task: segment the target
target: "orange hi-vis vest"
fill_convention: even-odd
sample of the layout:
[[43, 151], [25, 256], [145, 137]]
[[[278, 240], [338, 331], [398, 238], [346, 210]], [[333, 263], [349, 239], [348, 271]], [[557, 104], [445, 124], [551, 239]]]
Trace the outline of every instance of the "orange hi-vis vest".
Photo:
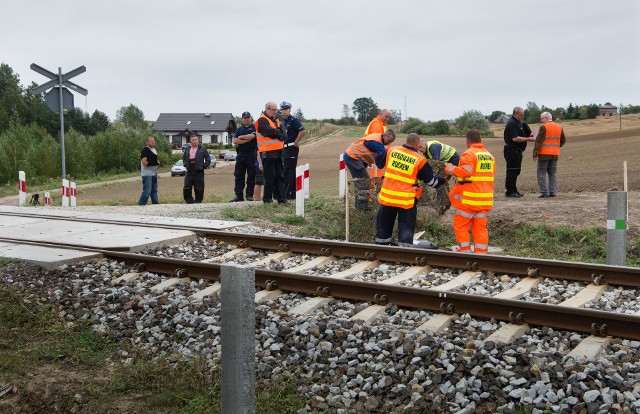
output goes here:
[[379, 154], [367, 148], [364, 144], [365, 141], [374, 140], [384, 144], [382, 140], [382, 134], [378, 133], [374, 133], [364, 137], [352, 143], [346, 151], [347, 155], [354, 159], [358, 159], [364, 162], [371, 164], [375, 164], [375, 157]]
[[275, 129], [280, 128], [280, 122], [277, 118], [275, 123], [268, 117], [263, 114], [254, 123], [256, 132], [256, 136], [258, 147], [258, 152], [265, 152], [269, 151], [280, 150], [284, 148], [284, 142], [276, 138], [262, 136], [258, 131], [258, 120], [261, 118], [265, 118], [269, 123], [271, 127]]
[[379, 133], [383, 134], [387, 129], [386, 125], [377, 115], [369, 124], [363, 136], [365, 137], [368, 135], [375, 133]]
[[462, 154], [458, 167], [452, 164], [448, 164], [446, 168], [446, 174], [457, 176], [457, 183], [450, 191], [449, 195], [451, 203], [455, 208], [470, 211], [474, 211], [491, 210], [493, 206], [494, 182], [495, 170], [495, 157], [485, 149], [482, 143], [475, 143]]
[[419, 186], [415, 186], [418, 182], [417, 177], [419, 171], [426, 163], [424, 156], [420, 153], [401, 146], [397, 146], [392, 148], [387, 154], [383, 184], [378, 197], [378, 202], [383, 205], [405, 209], [413, 208], [416, 198], [420, 197], [423, 189]]
[[538, 152], [539, 155], [552, 155], [559, 156], [560, 152], [560, 143], [562, 132], [562, 127], [554, 122], [544, 122], [545, 131], [545, 135], [544, 140]]

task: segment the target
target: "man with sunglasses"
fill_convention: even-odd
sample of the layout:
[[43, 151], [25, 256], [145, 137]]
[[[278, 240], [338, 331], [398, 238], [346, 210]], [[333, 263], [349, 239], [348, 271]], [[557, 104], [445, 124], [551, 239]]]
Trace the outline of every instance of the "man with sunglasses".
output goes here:
[[283, 151], [286, 134], [280, 122], [276, 116], [278, 105], [274, 102], [269, 102], [265, 105], [265, 109], [261, 115], [255, 123], [258, 150], [262, 157], [265, 184], [264, 188], [263, 203], [271, 203], [275, 198], [280, 205], [286, 203], [286, 198], [284, 181]]

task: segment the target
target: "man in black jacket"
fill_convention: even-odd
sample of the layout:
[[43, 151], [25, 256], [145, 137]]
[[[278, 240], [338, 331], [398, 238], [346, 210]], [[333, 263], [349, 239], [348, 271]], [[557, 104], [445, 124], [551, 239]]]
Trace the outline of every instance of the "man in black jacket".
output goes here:
[[524, 118], [524, 110], [520, 107], [515, 107], [511, 118], [505, 126], [504, 135], [505, 146], [504, 149], [504, 155], [507, 166], [505, 184], [506, 190], [505, 197], [519, 198], [524, 196], [517, 189], [517, 178], [521, 172], [522, 154], [524, 152], [529, 141], [534, 142], [535, 140], [532, 135], [531, 130], [527, 124], [522, 122]]
[[[183, 164], [187, 170], [184, 182], [183, 194], [185, 202], [189, 204], [194, 203], [201, 203], [203, 200], [205, 184], [204, 177], [204, 171], [211, 163], [211, 159], [208, 151], [200, 145], [198, 136], [195, 132], [191, 132], [190, 139], [190, 147], [185, 150], [183, 156]], [[195, 201], [192, 194], [193, 187], [195, 194]]]
[[268, 102], [265, 106], [265, 110], [258, 119], [255, 124], [258, 149], [263, 160], [264, 180], [265, 180], [263, 202], [266, 203], [271, 203], [274, 197], [280, 205], [286, 203], [284, 176], [283, 151], [286, 134], [280, 122], [276, 117], [278, 107], [275, 102]]

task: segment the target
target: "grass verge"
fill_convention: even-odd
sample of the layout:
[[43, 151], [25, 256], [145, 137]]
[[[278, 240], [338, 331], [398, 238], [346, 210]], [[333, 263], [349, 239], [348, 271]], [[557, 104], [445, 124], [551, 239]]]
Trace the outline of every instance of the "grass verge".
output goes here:
[[[86, 323], [66, 327], [57, 317], [55, 307], [25, 300], [19, 292], [9, 287], [0, 287], [0, 386], [14, 384], [16, 392], [0, 396], [0, 412], [45, 412], [106, 413], [129, 412], [180, 413], [220, 413], [220, 373], [217, 367], [209, 368], [204, 358], [194, 358], [173, 363], [165, 359], [155, 359], [143, 353], [137, 354], [126, 363], [119, 361], [118, 348], [131, 351], [128, 342], [115, 343], [107, 337], [94, 333]], [[305, 405], [305, 400], [297, 393], [295, 381], [286, 378], [270, 382], [259, 383], [257, 391], [257, 413], [294, 413]]]
[[[553, 227], [544, 225], [532, 225], [508, 223], [493, 223], [490, 216], [489, 221], [490, 244], [504, 249], [502, 254], [516, 256], [579, 262], [606, 263], [606, 229], [591, 227], [578, 229], [568, 226]], [[275, 204], [263, 204], [249, 207], [229, 207], [222, 212], [229, 219], [244, 221], [267, 222], [285, 225], [289, 228], [280, 227], [280, 231], [300, 237], [314, 237], [330, 239], [345, 240], [344, 204], [338, 200], [312, 196], [305, 203], [305, 218], [295, 216], [295, 202], [283, 206]], [[418, 211], [416, 231], [425, 231], [422, 239], [429, 240], [444, 248], [457, 244], [452, 229], [452, 223], [446, 222], [431, 209], [421, 207]], [[361, 243], [373, 243], [375, 235], [376, 208], [369, 212], [356, 211], [352, 208], [349, 219], [349, 241]], [[628, 234], [628, 266], [640, 266], [640, 240], [637, 235]]]

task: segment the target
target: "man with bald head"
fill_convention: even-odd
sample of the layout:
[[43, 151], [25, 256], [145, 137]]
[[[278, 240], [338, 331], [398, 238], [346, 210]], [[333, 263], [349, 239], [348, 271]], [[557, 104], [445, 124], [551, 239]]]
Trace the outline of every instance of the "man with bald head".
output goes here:
[[286, 203], [284, 180], [283, 149], [286, 136], [285, 132], [280, 122], [276, 116], [278, 108], [276, 102], [271, 101], [265, 104], [265, 109], [261, 115], [255, 123], [256, 134], [258, 150], [263, 159], [264, 187], [263, 203], [271, 203], [275, 198], [280, 205]]

